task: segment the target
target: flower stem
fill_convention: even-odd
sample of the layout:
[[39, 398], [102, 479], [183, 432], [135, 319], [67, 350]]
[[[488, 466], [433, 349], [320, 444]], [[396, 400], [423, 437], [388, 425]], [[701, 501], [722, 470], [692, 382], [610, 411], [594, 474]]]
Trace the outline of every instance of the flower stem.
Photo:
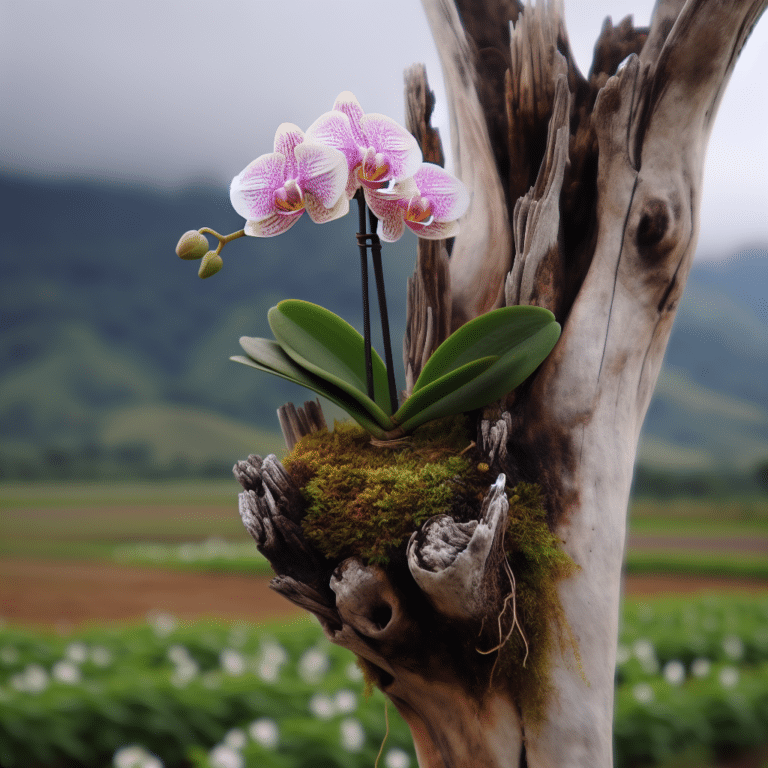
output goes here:
[[245, 236], [244, 228], [243, 229], [224, 236], [209, 228], [203, 227], [198, 230], [199, 233], [204, 234], [210, 234], [216, 238], [219, 242], [215, 253], [219, 253], [226, 244], [231, 241]]
[[368, 210], [371, 233], [370, 239], [372, 258], [377, 289], [379, 307], [382, 329], [390, 402], [393, 415], [398, 409], [398, 402], [394, 371], [386, 297], [381, 254], [381, 241], [376, 233], [377, 219], [370, 209]]
[[375, 401], [374, 394], [371, 349], [370, 311], [369, 300], [368, 272], [367, 251], [367, 235], [365, 211], [367, 207], [361, 189], [354, 195], [358, 203], [359, 225], [358, 241], [360, 252], [362, 280], [364, 327], [364, 350], [366, 377], [367, 393], [371, 399]]

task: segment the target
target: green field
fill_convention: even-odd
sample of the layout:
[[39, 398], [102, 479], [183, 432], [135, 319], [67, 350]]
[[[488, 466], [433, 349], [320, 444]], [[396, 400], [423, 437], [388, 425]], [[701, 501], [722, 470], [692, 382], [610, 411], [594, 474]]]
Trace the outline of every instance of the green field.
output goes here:
[[[304, 619], [286, 624], [180, 622], [164, 614], [139, 625], [85, 628], [65, 635], [0, 624], [0, 764], [8, 768], [87, 766], [97, 768], [158, 764], [164, 768], [221, 768], [224, 764], [255, 768], [371, 768], [389, 727], [381, 766], [416, 766], [408, 728], [377, 690], [369, 699], [351, 653], [327, 642], [316, 623]], [[618, 768], [702, 768], [715, 765], [718, 756], [745, 757], [763, 748], [768, 730], [768, 603], [765, 598], [728, 596], [629, 601], [624, 607], [618, 646], [614, 761]]]
[[[238, 484], [233, 479], [225, 481], [175, 481], [136, 483], [9, 484], [0, 487], [0, 555], [49, 558], [92, 559], [138, 565], [252, 574], [255, 570], [269, 571], [241, 523], [237, 509]], [[630, 546], [627, 553], [627, 571], [633, 573], [663, 573], [760, 578], [768, 578], [768, 498], [750, 497], [711, 501], [676, 500], [664, 502], [635, 500], [630, 509]], [[654, 547], [631, 545], [633, 535], [655, 538]], [[739, 540], [751, 543], [748, 551], [738, 551]]]

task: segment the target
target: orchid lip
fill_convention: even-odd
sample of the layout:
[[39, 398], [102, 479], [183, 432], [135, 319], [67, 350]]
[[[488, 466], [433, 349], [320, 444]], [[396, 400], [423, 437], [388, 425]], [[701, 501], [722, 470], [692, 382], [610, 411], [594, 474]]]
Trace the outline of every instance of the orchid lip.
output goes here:
[[276, 213], [283, 214], [289, 214], [294, 213], [300, 210], [304, 207], [304, 203], [302, 191], [296, 181], [291, 179], [287, 181], [282, 187], [275, 191], [274, 201]]

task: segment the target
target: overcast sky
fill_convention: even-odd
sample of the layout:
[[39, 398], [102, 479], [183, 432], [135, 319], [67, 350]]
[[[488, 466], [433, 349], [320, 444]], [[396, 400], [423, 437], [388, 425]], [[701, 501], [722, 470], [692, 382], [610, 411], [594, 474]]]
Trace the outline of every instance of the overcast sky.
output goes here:
[[[339, 91], [352, 90], [368, 112], [383, 112], [403, 122], [402, 71], [413, 62], [424, 62], [438, 99], [437, 122], [447, 146], [447, 116], [438, 59], [419, 0], [130, 0], [0, 0], [0, 151], [4, 168], [59, 178], [75, 176], [134, 181], [171, 189], [203, 178], [221, 183], [224, 196], [230, 179], [255, 157], [271, 150], [273, 132], [280, 122], [293, 122], [304, 128], [330, 107]], [[741, 56], [722, 103], [711, 141], [706, 169], [699, 254], [713, 257], [742, 245], [768, 242], [768, 20], [762, 19]], [[653, 0], [565, 0], [567, 27], [580, 69], [587, 72], [594, 42], [607, 14], [616, 22], [631, 13], [637, 25], [648, 24]]]

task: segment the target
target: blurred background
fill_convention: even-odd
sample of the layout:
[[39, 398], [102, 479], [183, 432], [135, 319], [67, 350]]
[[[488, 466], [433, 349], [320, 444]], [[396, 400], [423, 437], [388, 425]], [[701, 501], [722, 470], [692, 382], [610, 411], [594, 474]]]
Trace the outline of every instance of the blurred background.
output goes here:
[[[203, 686], [206, 669], [240, 691], [246, 672], [271, 685], [255, 666], [270, 649], [257, 629], [245, 630], [250, 645], [234, 644], [220, 622], [293, 617], [292, 608], [264, 588], [265, 568], [237, 519], [231, 465], [249, 453], [283, 452], [275, 410], [283, 402], [308, 400], [307, 391], [227, 361], [241, 335], [268, 336], [267, 309], [286, 297], [315, 301], [362, 327], [353, 216], [318, 227], [303, 219], [279, 239], [241, 239], [226, 247], [223, 271], [205, 282], [172, 252], [182, 231], [207, 225], [225, 234], [243, 225], [228, 203], [228, 182], [254, 158], [270, 150], [276, 125], [291, 121], [305, 129], [344, 89], [353, 91], [365, 109], [403, 121], [402, 71], [422, 61], [438, 100], [434, 119], [448, 151], [450, 130], [439, 63], [421, 6], [416, 0], [261, 1], [72, 2], [0, 0], [0, 190], [3, 252], [0, 353], [0, 616], [6, 617], [0, 647], [0, 716], [0, 765], [152, 765], [138, 752], [118, 759], [117, 747], [143, 742], [146, 716], [121, 699], [128, 726], [93, 752], [78, 728], [104, 713], [99, 706], [32, 753], [39, 728], [23, 714], [33, 693], [42, 716], [53, 718], [64, 697], [88, 675], [112, 674], [87, 655], [97, 646], [130, 655], [122, 639], [71, 639], [86, 624], [112, 625], [150, 615], [138, 659], [154, 658], [159, 721], [179, 702], [157, 692], [182, 690], [170, 678], [186, 658], [171, 647], [190, 648], [196, 671], [184, 684]], [[768, 572], [768, 22], [754, 29], [724, 95], [707, 156], [698, 251], [642, 437], [632, 505], [628, 556], [625, 676], [620, 681], [632, 723], [668, 723], [653, 754], [617, 752], [619, 765], [706, 764], [762, 744], [768, 701], [766, 588]], [[296, 765], [271, 745], [270, 724], [284, 728], [279, 718], [239, 700], [225, 714], [209, 714], [208, 726], [173, 733], [179, 748], [162, 759], [169, 765], [217, 766], [212, 750], [235, 725], [247, 735], [247, 746], [228, 745], [252, 765]], [[566, 1], [566, 23], [579, 67], [587, 73], [595, 40], [606, 16], [648, 23], [651, 0]], [[675, 684], [679, 663], [685, 684], [712, 686], [714, 712], [730, 694], [755, 704], [724, 730], [706, 712], [675, 727], [653, 710]], [[405, 282], [413, 268], [416, 240], [410, 233], [384, 251], [396, 359], [404, 328]], [[331, 659], [312, 625], [296, 624], [282, 644], [286, 668], [316, 644]], [[327, 719], [311, 710], [301, 734], [335, 717], [328, 755], [335, 755], [346, 722], [366, 720], [335, 700]], [[720, 680], [722, 668], [754, 682], [755, 698]], [[414, 764], [405, 740], [387, 759], [389, 768]], [[689, 630], [664, 623], [680, 616], [683, 603], [691, 607]], [[242, 653], [244, 668], [225, 664], [226, 648]], [[342, 748], [349, 760], [367, 760], [369, 742], [359, 750]], [[197, 628], [200, 615], [214, 617], [219, 630]], [[709, 661], [708, 674], [695, 679], [693, 662]], [[689, 595], [678, 603], [654, 603], [675, 592]], [[268, 718], [254, 737], [244, 725]], [[264, 701], [283, 700], [279, 684]]]

